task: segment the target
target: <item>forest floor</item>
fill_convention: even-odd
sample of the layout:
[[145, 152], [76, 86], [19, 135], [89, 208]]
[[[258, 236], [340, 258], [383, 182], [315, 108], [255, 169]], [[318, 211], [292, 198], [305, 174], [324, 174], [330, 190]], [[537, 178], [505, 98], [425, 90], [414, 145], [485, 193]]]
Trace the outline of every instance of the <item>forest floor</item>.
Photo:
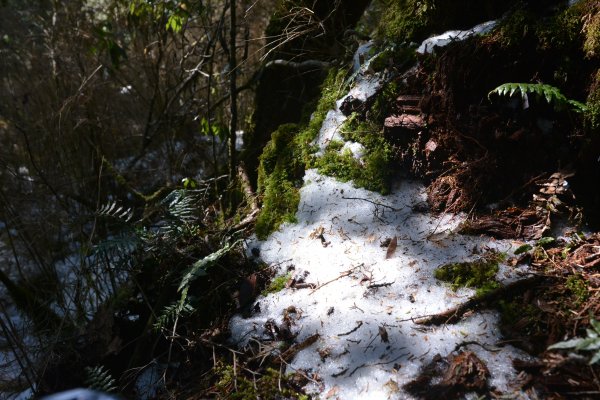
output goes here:
[[[528, 184], [540, 190], [535, 201], [522, 208], [492, 206], [489, 212], [477, 214], [454, 212], [472, 189], [457, 183], [480, 179], [476, 169], [445, 175], [428, 186], [400, 174], [393, 181], [391, 194], [384, 196], [323, 175], [314, 170], [306, 170], [295, 224], [286, 223], [265, 241], [253, 239], [247, 243], [248, 255], [273, 267], [278, 284], [262, 294], [247, 311], [230, 319], [231, 342], [244, 352], [248, 369], [267, 360], [308, 393], [323, 398], [455, 398], [459, 396], [505, 398], [592, 398], [600, 394], [599, 367], [589, 365], [585, 353], [569, 354], [546, 350], [549, 345], [582, 333], [581, 326], [590, 326], [598, 310], [598, 273], [600, 236], [576, 228], [563, 213], [540, 210], [539, 203], [553, 201], [548, 194], [563, 195], [569, 175], [565, 171], [539, 176]], [[326, 118], [316, 143], [323, 149], [332, 141], [343, 140], [338, 131], [346, 118], [340, 110], [342, 98]], [[428, 155], [450, 140], [434, 130], [432, 135], [415, 139]], [[364, 101], [375, 91], [372, 76], [359, 78], [351, 93]], [[386, 129], [406, 128], [392, 112], [386, 120]], [[586, 350], [596, 349], [595, 333], [589, 330]], [[411, 92], [398, 96], [399, 107], [410, 98]], [[353, 142], [344, 144], [360, 159]], [[484, 191], [491, 181], [476, 184]], [[420, 161], [430, 167], [436, 164], [429, 159]]]

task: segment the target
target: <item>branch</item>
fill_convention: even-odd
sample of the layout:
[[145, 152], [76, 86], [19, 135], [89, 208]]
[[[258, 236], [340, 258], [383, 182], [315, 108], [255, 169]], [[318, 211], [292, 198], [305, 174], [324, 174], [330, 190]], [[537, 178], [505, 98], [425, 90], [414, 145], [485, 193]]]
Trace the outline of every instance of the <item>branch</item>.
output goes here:
[[469, 311], [490, 306], [494, 302], [498, 299], [509, 296], [513, 296], [522, 291], [543, 281], [547, 277], [536, 275], [525, 279], [513, 282], [505, 286], [489, 292], [484, 295], [475, 297], [458, 306], [441, 313], [433, 315], [414, 322], [420, 325], [438, 325], [450, 323], [451, 324], [458, 322], [463, 315]]

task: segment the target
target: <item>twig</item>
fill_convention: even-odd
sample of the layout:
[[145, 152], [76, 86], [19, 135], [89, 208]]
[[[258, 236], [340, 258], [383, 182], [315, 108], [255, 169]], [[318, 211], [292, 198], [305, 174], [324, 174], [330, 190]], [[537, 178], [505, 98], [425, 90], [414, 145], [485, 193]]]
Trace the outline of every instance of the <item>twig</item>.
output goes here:
[[347, 332], [339, 334], [336, 335], [339, 337], [346, 336], [351, 334], [357, 331], [363, 324], [363, 322], [361, 321], [357, 321], [357, 326], [351, 330]]
[[394, 362], [408, 354], [402, 354], [392, 360], [386, 362], [374, 363], [373, 364], [367, 363], [362, 364], [356, 367], [348, 376], [349, 377], [350, 377], [358, 370], [365, 367], [369, 367], [382, 365], [386, 365]]
[[383, 287], [387, 287], [392, 285], [396, 282], [394, 281], [391, 282], [379, 283], [372, 284], [367, 286], [368, 289], [373, 289]]
[[323, 287], [327, 285], [344, 277], [346, 277], [352, 274], [356, 268], [358, 268], [363, 265], [362, 264], [358, 266], [344, 272], [340, 275], [337, 277], [318, 286], [309, 293], [311, 295], [318, 290]]
[[368, 202], [374, 205], [379, 206], [390, 209], [390, 210], [394, 211], [398, 211], [400, 210], [391, 206], [364, 198], [354, 197], [344, 197], [343, 195], [342, 199], [351, 200], [360, 200]]

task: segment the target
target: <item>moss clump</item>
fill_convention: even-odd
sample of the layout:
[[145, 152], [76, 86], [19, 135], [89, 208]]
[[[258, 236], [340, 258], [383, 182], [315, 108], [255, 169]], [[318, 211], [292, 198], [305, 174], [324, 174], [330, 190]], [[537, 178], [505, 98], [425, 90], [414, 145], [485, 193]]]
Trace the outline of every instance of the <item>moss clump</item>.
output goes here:
[[400, 0], [402, 1], [392, 2], [385, 10], [380, 21], [377, 31], [376, 36], [380, 38], [385, 38], [393, 40], [399, 38], [409, 42], [410, 41], [423, 39], [428, 33], [429, 28], [432, 23], [433, 16], [435, 9], [435, 0]]
[[481, 296], [494, 289], [498, 288], [500, 285], [495, 278], [499, 268], [499, 262], [503, 261], [505, 257], [502, 253], [490, 252], [480, 259], [470, 262], [451, 263], [440, 266], [435, 271], [435, 278], [450, 283], [453, 290], [463, 287], [476, 288], [476, 296]]
[[214, 370], [218, 380], [214, 386], [218, 398], [225, 398], [235, 400], [258, 399], [274, 399], [279, 398], [303, 400], [308, 400], [308, 396], [295, 390], [292, 381], [293, 375], [283, 375], [278, 371], [269, 367], [261, 374], [256, 374], [251, 378], [246, 377], [242, 371], [234, 372], [233, 366], [218, 363]]
[[568, 290], [569, 289], [575, 298], [574, 305], [579, 306], [585, 302], [589, 297], [589, 292], [586, 283], [581, 276], [577, 275], [572, 275], [567, 278], [565, 285]]
[[290, 279], [291, 277], [291, 273], [286, 273], [288, 274], [281, 275], [274, 278], [269, 285], [261, 294], [264, 296], [268, 295], [266, 294], [276, 293], [284, 289], [287, 283]]
[[595, 78], [593, 84], [591, 85], [586, 104], [587, 108], [586, 114], [586, 118], [588, 126], [591, 132], [600, 133], [600, 70], [597, 70]]
[[584, 24], [583, 28], [585, 36], [585, 39], [583, 48], [588, 58], [596, 57], [600, 56], [600, 3], [587, 1], [586, 3], [587, 7], [587, 11], [583, 18]]
[[543, 327], [542, 314], [541, 310], [532, 304], [523, 304], [523, 298], [520, 298], [509, 301], [503, 299], [499, 300], [497, 307], [501, 317], [501, 325], [504, 327], [509, 327], [519, 326], [519, 333], [522, 335], [532, 336], [537, 335], [544, 329]]
[[263, 196], [263, 204], [261, 212], [257, 220], [256, 229], [257, 236], [262, 240], [282, 223], [295, 221], [295, 214], [300, 197], [298, 189], [303, 170], [303, 166], [298, 157], [297, 150], [294, 146], [293, 140], [298, 128], [295, 124], [286, 124], [281, 126], [272, 134], [270, 142], [266, 145], [260, 158], [258, 174], [258, 190]]
[[300, 198], [299, 190], [305, 170], [311, 159], [311, 155], [317, 150], [310, 144], [317, 136], [328, 111], [334, 107], [335, 101], [340, 95], [344, 87], [344, 80], [345, 72], [341, 70], [331, 70], [322, 88], [322, 94], [311, 119], [304, 128], [294, 124], [283, 124], [271, 135], [271, 139], [264, 148], [262, 154], [259, 158], [258, 179], [258, 192], [263, 196], [263, 205], [256, 224], [256, 233], [259, 239], [264, 239], [284, 222], [296, 222], [295, 215]]
[[360, 121], [358, 115], [352, 114], [340, 129], [341, 134], [344, 139], [362, 144], [365, 149], [365, 154], [361, 160], [355, 159], [350, 150], [340, 151], [339, 145], [330, 143], [323, 156], [313, 161], [312, 166], [318, 169], [321, 174], [332, 176], [342, 181], [352, 180], [357, 187], [361, 187], [384, 194], [389, 193], [391, 173], [390, 167], [391, 155], [391, 150], [389, 145], [385, 140], [382, 132], [374, 122]]

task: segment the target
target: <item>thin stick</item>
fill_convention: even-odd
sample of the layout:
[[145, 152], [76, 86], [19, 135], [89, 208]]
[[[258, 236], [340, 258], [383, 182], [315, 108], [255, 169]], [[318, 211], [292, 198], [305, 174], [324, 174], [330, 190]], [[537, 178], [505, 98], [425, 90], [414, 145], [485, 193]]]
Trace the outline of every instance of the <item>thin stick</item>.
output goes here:
[[385, 208], [387, 208], [393, 211], [398, 211], [400, 210], [391, 206], [364, 198], [354, 197], [344, 197], [343, 195], [342, 199], [351, 200], [358, 200], [365, 201], [377, 206], [381, 206]]

